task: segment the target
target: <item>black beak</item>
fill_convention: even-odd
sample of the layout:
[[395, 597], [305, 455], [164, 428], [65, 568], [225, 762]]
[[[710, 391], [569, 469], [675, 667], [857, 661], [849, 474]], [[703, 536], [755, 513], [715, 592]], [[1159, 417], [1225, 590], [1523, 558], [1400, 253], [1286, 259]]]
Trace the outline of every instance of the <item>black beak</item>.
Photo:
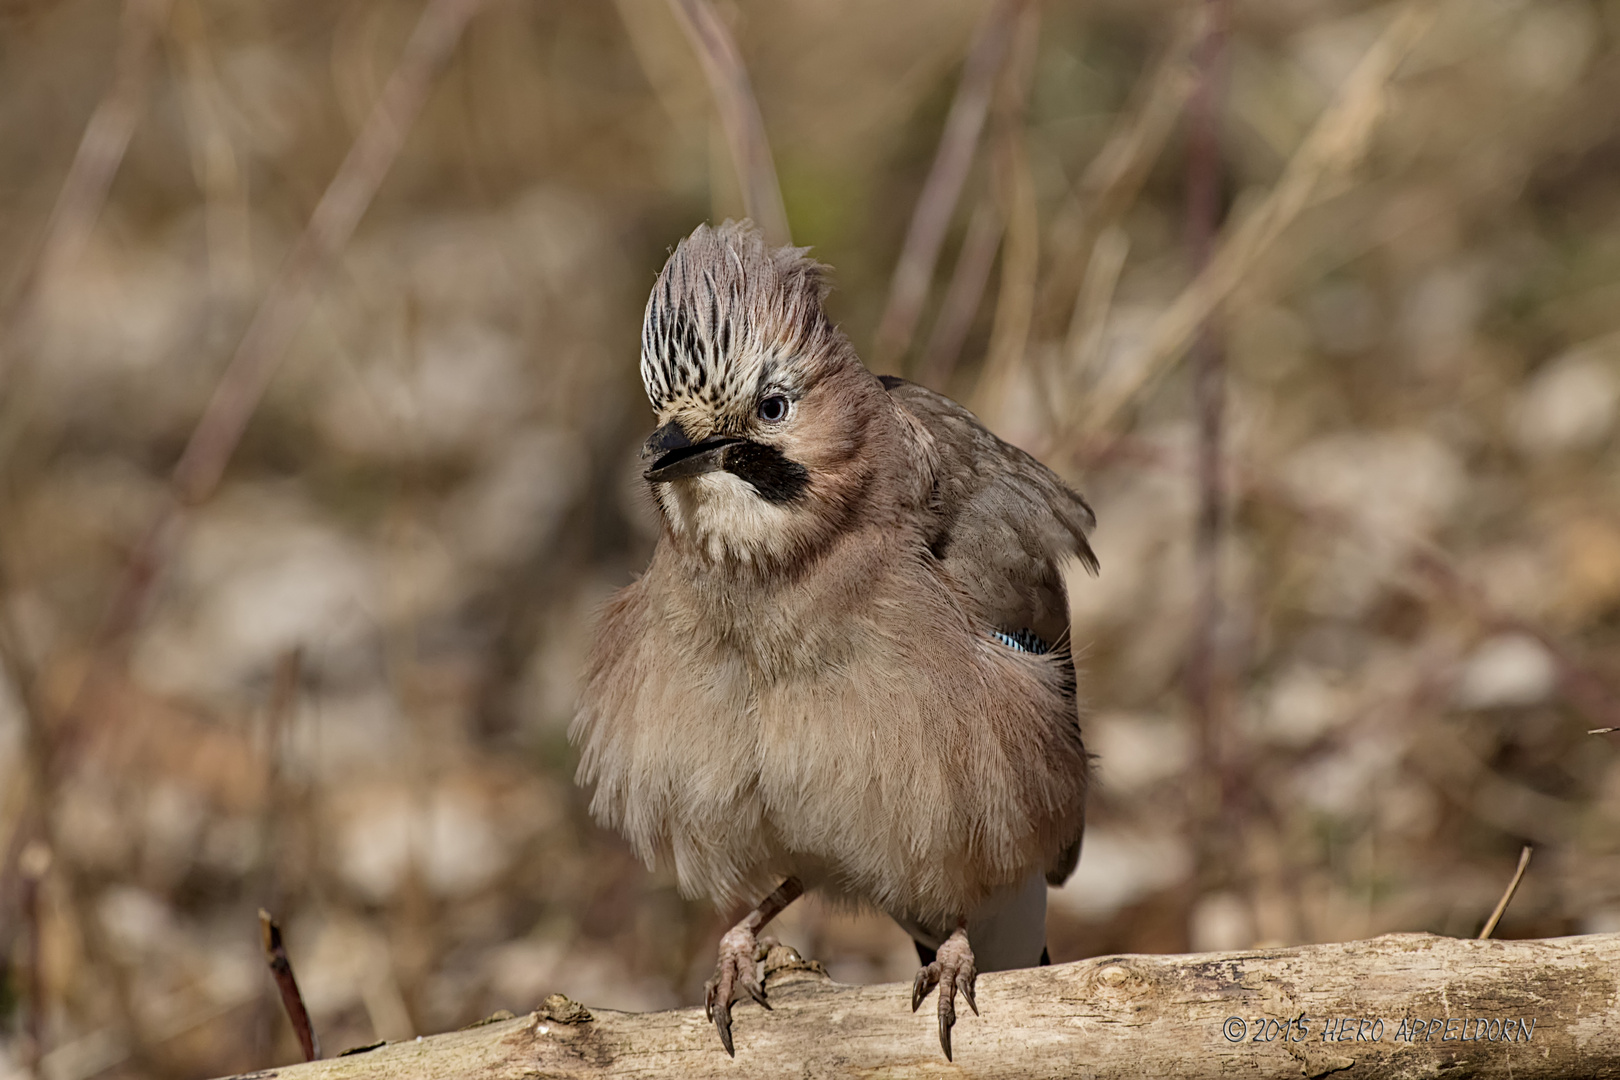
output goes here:
[[671, 421], [653, 433], [644, 446], [643, 457], [655, 459], [643, 475], [650, 482], [664, 482], [725, 469], [728, 450], [742, 441], [734, 438], [712, 438], [694, 445], [677, 422]]

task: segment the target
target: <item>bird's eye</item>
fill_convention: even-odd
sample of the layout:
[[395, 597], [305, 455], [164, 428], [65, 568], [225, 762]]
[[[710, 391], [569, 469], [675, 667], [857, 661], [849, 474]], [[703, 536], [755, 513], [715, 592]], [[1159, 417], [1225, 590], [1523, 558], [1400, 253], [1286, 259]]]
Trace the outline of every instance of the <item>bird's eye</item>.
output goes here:
[[771, 395], [761, 400], [758, 406], [758, 414], [761, 419], [773, 423], [778, 422], [785, 418], [788, 412], [789, 404], [786, 398], [780, 395]]

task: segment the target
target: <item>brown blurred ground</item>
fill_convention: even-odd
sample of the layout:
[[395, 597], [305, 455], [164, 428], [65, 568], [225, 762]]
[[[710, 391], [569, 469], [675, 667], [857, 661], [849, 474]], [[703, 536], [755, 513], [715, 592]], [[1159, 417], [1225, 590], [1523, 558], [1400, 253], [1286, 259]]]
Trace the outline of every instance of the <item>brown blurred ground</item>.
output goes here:
[[[287, 1062], [298, 1054], [257, 954], [256, 908], [277, 913], [327, 1050], [457, 1026], [558, 990], [593, 1004], [640, 1009], [696, 1000], [724, 920], [587, 822], [564, 735], [594, 606], [644, 564], [654, 533], [633, 469], [650, 418], [635, 370], [641, 303], [666, 250], [699, 220], [741, 214], [737, 185], [698, 64], [662, 1], [494, 3], [477, 16], [257, 414], [218, 496], [197, 510], [130, 646], [129, 665], [43, 779], [36, 766], [81, 678], [109, 596], [223, 364], [382, 85], [419, 10], [415, 4], [174, 0], [135, 137], [81, 257], [43, 287], [37, 324], [13, 361], [0, 408], [0, 603], [14, 655], [0, 687], [0, 856], [42, 792], [53, 846], [38, 901], [46, 1077], [202, 1076]], [[946, 388], [1069, 475], [1098, 508], [1101, 578], [1073, 580], [1075, 626], [1101, 779], [1079, 874], [1052, 902], [1053, 958], [1349, 939], [1397, 929], [1475, 934], [1529, 840], [1538, 854], [1499, 934], [1524, 937], [1620, 928], [1620, 758], [1614, 737], [1585, 734], [1620, 714], [1620, 462], [1620, 4], [1613, 0], [1449, 0], [1398, 76], [1368, 154], [1269, 248], [1222, 313], [1229, 360], [1231, 525], [1224, 542], [1218, 799], [1181, 681], [1195, 613], [1191, 394], [1181, 369], [1132, 404], [1123, 438], [1105, 447], [1057, 428], [1097, 378], [1130, 359], [1190, 276], [1183, 231], [1186, 139], [1175, 130], [1136, 197], [1085, 226], [1126, 257], [1101, 319], [1070, 326], [1071, 291], [1040, 307], [1003, 386], [978, 380], [997, 322], [1021, 300], [996, 270]], [[796, 240], [836, 267], [835, 315], [865, 351], [982, 3], [746, 2], [722, 7], [753, 75]], [[1062, 224], [1074, 187], [1189, 14], [1186, 4], [1052, 2], [1043, 7], [1026, 115], [997, 103], [917, 336], [924, 342], [974, 207], [1036, 214], [1042, 283], [1062, 279]], [[0, 6], [0, 272], [16, 294], [116, 49], [120, 7], [106, 0]], [[1231, 208], [1262, 196], [1393, 9], [1335, 0], [1236, 4], [1220, 140]], [[779, 929], [848, 981], [909, 978], [914, 954], [886, 921], [803, 903]], [[14, 851], [0, 898], [0, 1077], [25, 1076], [29, 938]], [[1014, 135], [1030, 182], [1010, 195], [990, 161]]]

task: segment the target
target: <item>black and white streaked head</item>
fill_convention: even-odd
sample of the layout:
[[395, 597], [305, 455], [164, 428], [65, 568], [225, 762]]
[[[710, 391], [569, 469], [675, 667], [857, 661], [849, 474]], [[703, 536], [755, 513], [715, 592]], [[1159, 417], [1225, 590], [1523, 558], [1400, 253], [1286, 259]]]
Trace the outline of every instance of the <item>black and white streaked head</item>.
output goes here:
[[752, 223], [727, 222], [716, 229], [703, 224], [679, 244], [658, 277], [644, 315], [640, 371], [659, 426], [645, 445], [646, 472], [674, 542], [713, 561], [760, 565], [802, 555], [829, 536], [857, 499], [873, 466], [861, 460], [865, 432], [886, 398], [877, 379], [861, 365], [842, 333], [826, 318], [822, 303], [827, 288], [824, 268], [799, 248], [770, 248]]

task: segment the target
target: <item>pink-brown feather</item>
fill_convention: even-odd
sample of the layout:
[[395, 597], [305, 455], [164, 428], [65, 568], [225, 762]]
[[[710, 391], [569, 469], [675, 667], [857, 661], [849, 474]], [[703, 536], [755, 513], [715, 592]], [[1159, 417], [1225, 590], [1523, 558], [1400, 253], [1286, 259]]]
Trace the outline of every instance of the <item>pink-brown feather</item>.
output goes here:
[[[988, 898], [1053, 865], [1079, 840], [1088, 772], [1067, 652], [1032, 655], [1000, 645], [990, 632], [1025, 609], [1029, 595], [1054, 608], [1051, 581], [1063, 559], [1080, 555], [1090, 510], [1031, 458], [984, 463], [984, 468], [1034, 468], [1031, 490], [1056, 492], [1047, 519], [1024, 529], [1036, 554], [1029, 582], [964, 582], [972, 567], [941, 555], [940, 530], [953, 518], [941, 491], [996, 491], [954, 482], [948, 471], [971, 449], [954, 429], [884, 388], [822, 312], [823, 271], [796, 249], [768, 250], [748, 226], [701, 229], [679, 247], [654, 288], [642, 369], [660, 424], [676, 420], [695, 442], [716, 433], [759, 439], [804, 467], [810, 480], [801, 498], [773, 505], [740, 484], [694, 477], [656, 485], [665, 526], [647, 573], [612, 599], [599, 625], [572, 734], [581, 748], [580, 779], [595, 786], [591, 811], [626, 836], [644, 861], [671, 866], [683, 890], [729, 905], [757, 900], [787, 876], [922, 925], [949, 927]], [[751, 416], [761, 387], [780, 384], [794, 394], [794, 413], [783, 425], [763, 426]], [[695, 328], [674, 336], [668, 328], [683, 318]]]

